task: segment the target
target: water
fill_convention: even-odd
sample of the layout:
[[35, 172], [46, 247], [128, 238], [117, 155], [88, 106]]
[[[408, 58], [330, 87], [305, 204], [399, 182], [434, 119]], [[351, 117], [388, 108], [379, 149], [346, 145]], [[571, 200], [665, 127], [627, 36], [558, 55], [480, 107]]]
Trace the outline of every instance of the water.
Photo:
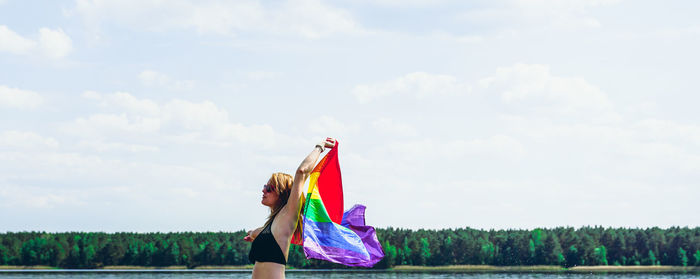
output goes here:
[[[286, 278], [331, 278], [335, 279], [356, 278], [392, 279], [397, 278], [419, 279], [436, 278], [501, 279], [622, 279], [695, 279], [700, 277], [694, 274], [566, 274], [516, 273], [467, 273], [451, 272], [447, 273], [431, 272], [400, 272], [370, 271], [306, 270], [287, 270]], [[0, 271], [0, 279], [10, 278], [27, 279], [65, 278], [90, 279], [102, 278], [111, 279], [181, 279], [199, 278], [212, 279], [251, 278], [251, 270], [205, 270], [199, 271], [185, 270], [181, 271], [173, 270], [124, 271], [106, 270], [55, 270], [51, 271], [41, 270], [22, 271]]]

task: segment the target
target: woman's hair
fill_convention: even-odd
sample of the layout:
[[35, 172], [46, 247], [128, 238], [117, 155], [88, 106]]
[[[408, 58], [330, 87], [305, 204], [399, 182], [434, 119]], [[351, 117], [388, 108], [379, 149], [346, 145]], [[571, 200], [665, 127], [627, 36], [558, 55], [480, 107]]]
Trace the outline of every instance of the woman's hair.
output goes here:
[[[291, 175], [283, 173], [273, 173], [271, 177], [268, 181], [268, 184], [274, 186], [274, 190], [279, 196], [277, 204], [271, 207], [271, 212], [266, 221], [265, 226], [269, 225], [275, 217], [287, 203], [292, 189], [293, 179]], [[302, 225], [302, 219], [300, 215], [297, 221], [297, 228], [294, 234], [296, 235], [301, 233]], [[300, 209], [305, 203], [305, 199], [302, 194], [300, 202]]]

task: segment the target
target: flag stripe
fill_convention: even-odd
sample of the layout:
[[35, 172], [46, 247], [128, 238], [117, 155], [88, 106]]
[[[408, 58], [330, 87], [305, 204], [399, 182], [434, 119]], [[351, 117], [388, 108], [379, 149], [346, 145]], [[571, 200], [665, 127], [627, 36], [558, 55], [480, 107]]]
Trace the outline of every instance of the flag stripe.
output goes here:
[[311, 221], [318, 222], [332, 222], [330, 218], [326, 212], [322, 201], [318, 199], [309, 199], [308, 204], [306, 218]]
[[315, 222], [308, 220], [304, 223], [305, 229], [309, 233], [305, 235], [304, 242], [311, 241], [321, 246], [341, 248], [345, 250], [354, 251], [366, 255], [369, 260], [369, 255], [360, 237], [353, 231], [340, 225], [330, 222]]
[[314, 243], [309, 243], [310, 249], [305, 249], [306, 254], [308, 259], [317, 259], [324, 260], [349, 266], [359, 266], [368, 267], [367, 263], [369, 260], [366, 255], [354, 251], [350, 251], [340, 248], [323, 246], [319, 246]]

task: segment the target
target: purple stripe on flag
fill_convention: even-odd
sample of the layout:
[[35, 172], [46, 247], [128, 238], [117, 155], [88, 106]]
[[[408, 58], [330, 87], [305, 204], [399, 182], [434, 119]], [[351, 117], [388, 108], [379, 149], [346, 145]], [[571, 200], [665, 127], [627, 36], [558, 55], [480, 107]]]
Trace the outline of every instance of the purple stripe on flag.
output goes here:
[[344, 213], [342, 224], [343, 226], [348, 228], [357, 234], [360, 238], [370, 256], [370, 259], [368, 263], [370, 267], [381, 260], [384, 256], [384, 254], [373, 227], [365, 225], [365, 211], [366, 207], [364, 205], [356, 204], [349, 210]]
[[312, 258], [319, 259], [350, 266], [371, 267], [382, 259], [384, 255], [376, 235], [374, 228], [370, 226], [366, 226], [364, 218], [365, 206], [361, 205], [356, 205], [344, 213], [341, 225], [330, 222], [316, 222], [312, 221], [308, 218], [304, 218], [304, 251], [307, 258]]

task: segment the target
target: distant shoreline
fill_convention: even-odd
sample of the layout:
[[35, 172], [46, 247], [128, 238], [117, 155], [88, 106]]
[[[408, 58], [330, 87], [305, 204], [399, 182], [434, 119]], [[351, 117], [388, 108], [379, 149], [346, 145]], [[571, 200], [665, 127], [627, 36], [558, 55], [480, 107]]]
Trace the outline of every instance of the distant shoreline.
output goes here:
[[557, 273], [561, 272], [572, 273], [665, 273], [700, 273], [700, 267], [694, 266], [682, 267], [684, 266], [578, 266], [569, 268], [565, 268], [560, 266], [503, 266], [479, 265], [451, 265], [449, 266], [396, 266], [390, 270], [396, 271], [417, 272], [423, 271], [430, 272], [497, 272], [524, 272], [547, 273]]
[[[439, 266], [407, 266], [404, 265], [380, 271], [395, 272], [482, 272], [505, 273], [526, 273], [530, 272], [535, 273], [700, 273], [700, 267], [694, 266], [682, 267], [684, 266], [578, 266], [570, 268], [566, 268], [558, 266], [501, 266], [479, 265], [461, 265]], [[139, 266], [106, 266], [95, 269], [100, 271], [121, 270], [127, 271], [150, 270], [174, 271], [193, 270], [203, 271], [208, 270], [251, 270], [254, 265], [246, 265], [242, 266], [199, 266], [190, 270], [185, 266], [171, 266], [161, 267]], [[38, 270], [51, 270], [60, 271], [65, 269], [48, 266], [0, 266], [0, 272], [5, 271]], [[338, 271], [361, 271], [357, 269], [338, 269]], [[373, 269], [367, 269], [367, 271], [378, 271]], [[294, 270], [294, 268], [288, 268], [288, 270]]]

